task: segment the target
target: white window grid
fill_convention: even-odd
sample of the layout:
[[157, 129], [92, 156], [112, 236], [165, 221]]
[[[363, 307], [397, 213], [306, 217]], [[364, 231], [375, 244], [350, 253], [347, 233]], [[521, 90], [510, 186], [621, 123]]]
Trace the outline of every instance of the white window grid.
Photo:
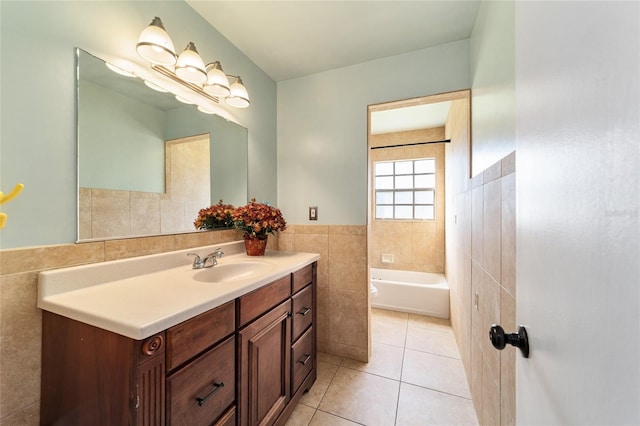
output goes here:
[[417, 159], [410, 159], [374, 162], [375, 220], [435, 220], [436, 178], [436, 158], [419, 158]]

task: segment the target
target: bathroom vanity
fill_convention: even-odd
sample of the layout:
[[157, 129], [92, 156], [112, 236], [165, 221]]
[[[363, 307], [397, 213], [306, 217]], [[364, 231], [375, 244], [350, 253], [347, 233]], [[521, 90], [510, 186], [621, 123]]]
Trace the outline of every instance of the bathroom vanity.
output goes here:
[[[110, 272], [106, 269], [112, 262], [40, 273], [38, 304], [43, 310], [41, 425], [231, 425], [284, 424], [301, 396], [316, 381], [317, 367], [316, 344], [316, 272], [318, 255], [305, 253], [269, 252], [264, 258], [255, 259], [239, 253], [226, 256], [213, 268], [192, 271], [185, 252], [154, 256], [135, 267], [135, 259], [115, 262], [114, 268], [120, 268], [109, 282]], [[160, 294], [152, 293], [154, 280]], [[144, 272], [140, 274], [122, 272], [127, 270]], [[236, 247], [228, 246], [225, 251], [233, 251]]]

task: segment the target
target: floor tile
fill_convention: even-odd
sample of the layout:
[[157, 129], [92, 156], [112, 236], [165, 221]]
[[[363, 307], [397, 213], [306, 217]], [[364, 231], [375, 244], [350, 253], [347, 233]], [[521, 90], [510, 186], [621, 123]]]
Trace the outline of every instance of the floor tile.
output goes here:
[[405, 343], [407, 325], [406, 321], [402, 323], [400, 322], [389, 322], [376, 320], [372, 322], [372, 341], [400, 347], [404, 347]]
[[406, 348], [460, 359], [460, 352], [453, 334], [437, 330], [409, 325], [407, 331]]
[[319, 405], [327, 390], [329, 386], [330, 382], [324, 383], [320, 383], [317, 379], [314, 384], [309, 390], [309, 391], [303, 394], [299, 402], [313, 408], [318, 408]]
[[345, 359], [342, 364], [343, 367], [354, 369], [396, 380], [400, 380], [402, 369], [402, 365], [404, 352], [403, 348], [376, 342], [372, 342], [372, 346], [371, 357], [368, 363], [361, 362], [353, 360]]
[[408, 321], [409, 327], [413, 326], [418, 327], [431, 329], [449, 333], [453, 334], [453, 330], [449, 319], [435, 318], [422, 315], [414, 314], [409, 314]]
[[318, 352], [318, 361], [324, 362], [335, 365], [339, 366], [342, 362], [343, 358], [339, 356], [322, 352]]
[[285, 425], [288, 426], [305, 426], [309, 425], [316, 411], [315, 409], [303, 404], [297, 404], [289, 419], [287, 421]]
[[399, 382], [394, 380], [346, 368], [340, 366], [319, 407], [320, 410], [355, 422], [367, 425], [394, 425], [397, 402], [399, 388]]
[[318, 410], [313, 417], [311, 421], [310, 426], [354, 426], [359, 424], [348, 420], [325, 412]]
[[404, 312], [400, 312], [382, 309], [372, 308], [371, 310], [372, 318], [375, 322], [377, 320], [389, 322], [393, 322], [406, 323], [409, 316], [409, 314]]
[[406, 349], [404, 358], [402, 374], [402, 382], [404, 382], [448, 393], [470, 399], [471, 398], [465, 372], [461, 360], [433, 354]]
[[338, 366], [336, 365], [321, 361], [318, 361], [318, 372], [317, 376], [316, 383], [326, 383], [326, 384], [330, 383], [338, 368]]
[[471, 400], [435, 391], [405, 383], [401, 384], [397, 418], [396, 419], [396, 426], [435, 425], [467, 425], [474, 426], [478, 424], [476, 418], [473, 404]]

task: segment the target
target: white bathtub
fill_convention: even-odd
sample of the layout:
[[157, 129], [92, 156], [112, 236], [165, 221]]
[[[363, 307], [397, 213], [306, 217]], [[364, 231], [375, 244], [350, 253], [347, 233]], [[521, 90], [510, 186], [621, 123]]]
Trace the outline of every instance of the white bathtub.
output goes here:
[[441, 274], [395, 270], [371, 268], [370, 272], [372, 297], [371, 298], [371, 307], [418, 314], [449, 319], [449, 288], [445, 276]]

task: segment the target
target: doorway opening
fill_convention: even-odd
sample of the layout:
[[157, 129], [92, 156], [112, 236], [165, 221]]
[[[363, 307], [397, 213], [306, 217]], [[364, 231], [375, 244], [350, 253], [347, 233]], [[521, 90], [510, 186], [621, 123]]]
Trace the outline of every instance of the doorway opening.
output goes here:
[[[370, 352], [375, 345], [377, 329], [372, 317], [372, 310], [384, 310], [385, 314], [403, 318], [418, 315], [433, 318], [435, 323], [448, 325], [450, 320], [449, 290], [445, 280], [446, 258], [446, 215], [448, 175], [445, 165], [447, 152], [452, 148], [451, 139], [460, 135], [455, 131], [461, 103], [468, 112], [470, 90], [459, 91], [368, 106], [368, 211], [367, 232], [369, 292]], [[416, 290], [415, 279], [433, 284]], [[377, 335], [378, 341], [385, 338]], [[465, 120], [470, 120], [467, 112]]]

